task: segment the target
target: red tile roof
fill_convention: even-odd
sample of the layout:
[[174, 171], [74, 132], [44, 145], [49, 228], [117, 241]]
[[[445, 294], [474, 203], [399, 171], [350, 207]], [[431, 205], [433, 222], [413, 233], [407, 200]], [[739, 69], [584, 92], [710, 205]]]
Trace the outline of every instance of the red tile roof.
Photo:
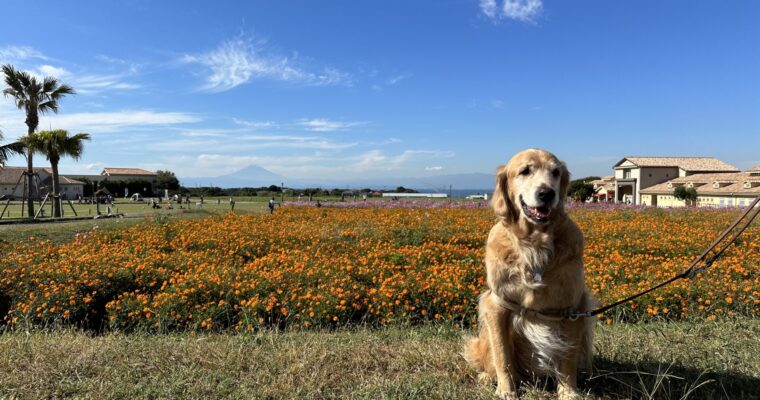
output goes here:
[[133, 175], [152, 176], [156, 176], [157, 173], [138, 168], [123, 168], [105, 167], [101, 173], [101, 175]]
[[627, 160], [639, 167], [677, 167], [686, 171], [691, 171], [716, 172], [720, 171], [733, 172], [739, 172], [739, 169], [713, 157], [638, 157], [634, 156], [624, 158], [614, 165], [616, 167], [620, 166], [623, 162]]

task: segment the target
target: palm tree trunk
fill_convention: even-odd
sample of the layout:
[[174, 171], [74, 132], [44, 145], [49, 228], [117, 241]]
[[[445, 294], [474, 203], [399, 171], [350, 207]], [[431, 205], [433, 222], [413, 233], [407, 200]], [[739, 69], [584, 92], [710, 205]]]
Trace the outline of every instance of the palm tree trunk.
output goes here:
[[54, 159], [51, 159], [52, 176], [53, 208], [53, 218], [61, 218], [61, 204], [59, 196], [59, 181], [58, 164], [58, 160]]
[[28, 163], [27, 176], [27, 183], [28, 181], [27, 190], [27, 199], [28, 201], [27, 206], [28, 218], [34, 218], [35, 212], [34, 204], [33, 173], [34, 173], [33, 166], [33, 155], [31, 149], [27, 149], [27, 159]]
[[[28, 202], [27, 204], [28, 218], [32, 219], [35, 215], [33, 198], [34, 193], [33, 176], [34, 171], [33, 168], [33, 156], [34, 150], [28, 142], [27, 147], [27, 157], [28, 167], [27, 172], [28, 186], [27, 191]], [[33, 111], [27, 108], [27, 117], [25, 122], [28, 127], [28, 132], [27, 137], [29, 138], [33, 135], [37, 128], [38, 122], [38, 117], [36, 113], [36, 109]]]

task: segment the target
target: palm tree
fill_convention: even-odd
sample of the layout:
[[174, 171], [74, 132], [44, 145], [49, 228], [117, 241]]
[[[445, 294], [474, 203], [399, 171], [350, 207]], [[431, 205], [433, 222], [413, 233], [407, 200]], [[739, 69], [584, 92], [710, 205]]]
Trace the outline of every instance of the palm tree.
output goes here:
[[[4, 96], [13, 98], [17, 107], [27, 113], [25, 122], [28, 128], [28, 135], [33, 135], [39, 124], [39, 113], [44, 114], [51, 111], [54, 113], [58, 113], [58, 101], [66, 95], [76, 93], [73, 88], [60, 82], [55, 77], [44, 77], [41, 82], [35, 77], [26, 72], [17, 70], [10, 64], [2, 65], [2, 69], [7, 87], [3, 91]], [[33, 187], [33, 154], [35, 149], [26, 145], [28, 192], [28, 214], [31, 219], [34, 215], [34, 205], [32, 199], [34, 194]], [[31, 139], [28, 144], [34, 144]]]
[[53, 212], [53, 217], [57, 218], [61, 216], [59, 194], [60, 196], [58, 165], [61, 157], [69, 156], [77, 160], [80, 158], [84, 150], [84, 140], [90, 140], [90, 135], [86, 133], [79, 133], [72, 136], [66, 130], [58, 129], [56, 130], [42, 131], [32, 136], [35, 137], [33, 145], [37, 152], [45, 155], [50, 162], [52, 171]]
[[[4, 166], [7, 159], [14, 155], [19, 154], [23, 154], [24, 148], [23, 144], [19, 142], [10, 143], [5, 145], [0, 145], [0, 167]], [[0, 132], [0, 142], [3, 138], [2, 132]]]

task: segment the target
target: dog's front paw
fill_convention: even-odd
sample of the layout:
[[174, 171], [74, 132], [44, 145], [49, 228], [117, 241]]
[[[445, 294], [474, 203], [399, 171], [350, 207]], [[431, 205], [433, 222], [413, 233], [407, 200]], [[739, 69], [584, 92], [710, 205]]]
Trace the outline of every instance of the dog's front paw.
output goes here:
[[582, 396], [573, 388], [568, 388], [563, 386], [559, 386], [558, 391], [558, 400], [581, 400]]
[[496, 396], [501, 400], [518, 400], [518, 397], [517, 392], [511, 389], [504, 388], [500, 385], [498, 385], [496, 391]]

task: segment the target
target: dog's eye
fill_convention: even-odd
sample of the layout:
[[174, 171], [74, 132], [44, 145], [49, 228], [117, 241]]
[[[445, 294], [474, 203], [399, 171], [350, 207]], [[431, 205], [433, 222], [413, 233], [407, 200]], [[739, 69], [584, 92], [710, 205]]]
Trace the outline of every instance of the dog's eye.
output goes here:
[[530, 173], [530, 169], [529, 167], [525, 167], [519, 171], [519, 174], [525, 176], [529, 175]]
[[552, 175], [555, 177], [558, 177], [560, 174], [560, 170], [557, 168], [556, 168], [552, 171]]

